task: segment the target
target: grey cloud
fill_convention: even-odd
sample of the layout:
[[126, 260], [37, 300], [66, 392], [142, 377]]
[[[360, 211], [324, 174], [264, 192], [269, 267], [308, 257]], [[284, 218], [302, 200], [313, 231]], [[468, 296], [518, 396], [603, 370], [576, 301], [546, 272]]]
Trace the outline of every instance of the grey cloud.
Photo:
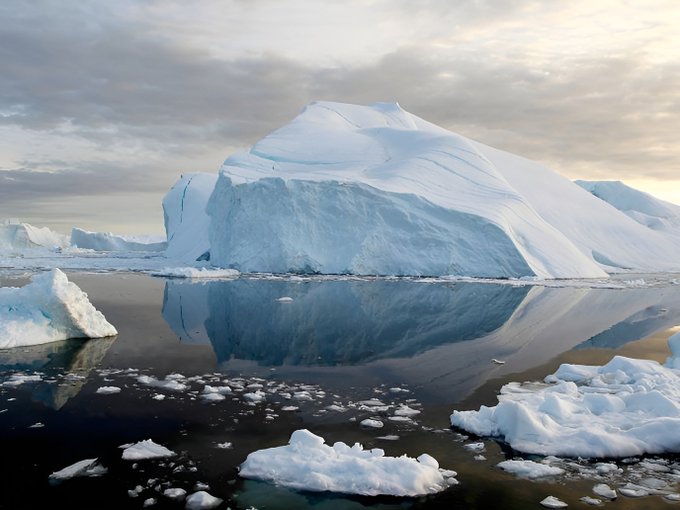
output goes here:
[[[659, 145], [673, 146], [680, 113], [680, 68], [676, 63], [641, 69], [644, 55], [564, 57], [540, 66], [528, 63], [525, 55], [505, 54], [503, 60], [461, 49], [442, 54], [425, 47], [397, 48], [377, 62], [358, 68], [319, 68], [271, 54], [228, 61], [219, 60], [197, 50], [182, 49], [141, 22], [93, 13], [86, 24], [82, 13], [66, 11], [55, 17], [47, 2], [45, 12], [33, 8], [27, 17], [18, 3], [2, 12], [5, 21], [0, 28], [0, 57], [4, 63], [0, 79], [0, 123], [17, 125], [25, 129], [49, 130], [67, 123], [77, 134], [104, 146], [114, 143], [138, 143], [170, 160], [174, 155], [218, 151], [221, 146], [250, 144], [292, 118], [308, 102], [319, 99], [355, 102], [398, 101], [412, 113], [493, 146], [556, 164], [561, 171], [588, 167], [623, 178], [642, 175], [676, 179], [680, 168], [680, 154], [657, 149]], [[424, 5], [448, 15], [483, 23], [502, 17], [503, 12], [520, 9], [518, 2], [471, 2], [458, 3], [430, 1]], [[65, 171], [47, 179], [65, 192], [72, 188]], [[35, 176], [23, 176], [27, 190], [38, 190]], [[146, 171], [158, 177], [163, 171], [160, 167]], [[126, 182], [129, 187], [146, 185], [132, 179]], [[416, 8], [396, 2], [394, 9]]]

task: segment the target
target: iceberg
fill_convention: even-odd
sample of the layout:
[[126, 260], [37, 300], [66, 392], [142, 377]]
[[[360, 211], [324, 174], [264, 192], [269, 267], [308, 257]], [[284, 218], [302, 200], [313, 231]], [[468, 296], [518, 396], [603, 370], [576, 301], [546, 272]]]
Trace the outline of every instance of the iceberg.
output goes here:
[[619, 181], [592, 181], [578, 180], [574, 182], [595, 196], [606, 202], [639, 223], [651, 229], [680, 235], [680, 206], [658, 199], [649, 194], [630, 187]]
[[185, 174], [164, 199], [168, 244], [167, 255], [188, 261], [208, 258], [216, 266], [247, 272], [433, 276], [450, 275], [496, 278], [532, 277], [547, 278], [591, 278], [622, 270], [671, 271], [680, 269], [675, 253], [680, 249], [680, 239], [651, 230], [541, 164], [483, 145], [430, 123], [403, 110], [398, 104], [376, 103], [370, 107], [320, 101], [307, 106], [296, 119], [256, 143], [249, 151], [232, 155], [223, 164], [218, 176], [207, 174]]
[[404, 496], [415, 496], [437, 493], [457, 483], [455, 472], [439, 468], [438, 462], [428, 454], [423, 454], [416, 459], [405, 456], [397, 457], [385, 456], [382, 449], [365, 450], [358, 443], [351, 447], [342, 442], [337, 442], [332, 446], [326, 445], [324, 439], [305, 429], [299, 429], [292, 434], [288, 445], [261, 450], [251, 453], [239, 468], [240, 477], [264, 480], [298, 490], [323, 491], [371, 496], [381, 495]]
[[29, 284], [20, 288], [8, 287], [0, 288], [0, 348], [8, 348], [46, 343], [73, 338], [97, 338], [117, 335], [117, 331], [89, 301], [86, 294], [76, 285], [68, 280], [65, 274], [59, 268], [48, 272], [35, 275]]
[[159, 252], [166, 250], [166, 242], [158, 236], [128, 236], [118, 235], [108, 232], [92, 232], [77, 228], [73, 228], [71, 234], [71, 246], [83, 249], [91, 249], [97, 251], [138, 251]]
[[209, 260], [209, 246], [208, 229], [210, 220], [206, 212], [207, 203], [217, 180], [217, 174], [197, 173], [183, 174], [165, 196], [162, 203], [167, 241], [166, 257], [189, 263], [198, 260]]
[[0, 252], [20, 252], [27, 249], [45, 248], [50, 249], [67, 247], [69, 243], [67, 236], [58, 233], [46, 227], [36, 227], [29, 224], [20, 222], [17, 220], [10, 219], [0, 221]]

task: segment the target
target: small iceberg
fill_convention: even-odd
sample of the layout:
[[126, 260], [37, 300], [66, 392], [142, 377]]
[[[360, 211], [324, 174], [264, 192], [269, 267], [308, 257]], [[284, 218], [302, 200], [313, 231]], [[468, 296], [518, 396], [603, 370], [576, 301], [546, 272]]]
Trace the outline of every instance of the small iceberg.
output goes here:
[[65, 274], [60, 269], [54, 269], [48, 272], [35, 275], [29, 284], [21, 288], [9, 287], [0, 288], [0, 348], [8, 348], [41, 344], [72, 338], [97, 338], [117, 335], [117, 331], [89, 301], [87, 295], [76, 285], [68, 280]]
[[250, 454], [240, 468], [240, 477], [266, 481], [298, 490], [321, 491], [372, 496], [380, 495], [405, 496], [410, 497], [440, 492], [457, 483], [455, 471], [440, 469], [437, 461], [429, 455], [423, 454], [416, 459], [405, 456], [397, 457], [385, 456], [383, 449], [364, 450], [361, 444], [357, 443], [351, 447], [340, 441], [331, 446], [324, 444], [325, 440], [305, 429], [294, 431], [288, 445], [256, 451]]

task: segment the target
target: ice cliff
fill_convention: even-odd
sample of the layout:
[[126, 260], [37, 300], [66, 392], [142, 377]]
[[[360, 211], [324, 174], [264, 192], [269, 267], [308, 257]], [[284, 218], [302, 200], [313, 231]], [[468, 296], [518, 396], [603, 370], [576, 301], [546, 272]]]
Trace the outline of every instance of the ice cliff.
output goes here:
[[224, 163], [213, 187], [214, 176], [203, 174], [183, 177], [164, 199], [170, 252], [181, 253], [186, 261], [209, 256], [212, 265], [235, 268], [243, 272], [286, 272], [397, 275], [460, 275], [482, 277], [511, 277], [534, 276], [548, 278], [603, 277], [607, 272], [628, 269], [651, 271], [680, 269], [674, 253], [680, 248], [680, 241], [646, 227], [540, 164], [467, 139], [410, 114], [395, 104], [380, 103], [369, 106], [319, 102], [307, 106], [296, 119], [255, 144], [249, 151], [232, 155]]

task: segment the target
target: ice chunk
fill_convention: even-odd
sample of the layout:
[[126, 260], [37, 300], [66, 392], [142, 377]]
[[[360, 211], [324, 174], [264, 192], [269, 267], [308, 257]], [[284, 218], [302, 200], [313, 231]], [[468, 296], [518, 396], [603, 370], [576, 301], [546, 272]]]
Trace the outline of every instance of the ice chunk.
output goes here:
[[157, 444], [150, 439], [147, 439], [126, 447], [121, 455], [124, 460], [140, 460], [170, 457], [177, 455], [174, 452], [161, 445]]
[[335, 443], [332, 447], [324, 444], [324, 439], [306, 430], [298, 430], [293, 433], [287, 446], [266, 449], [251, 453], [240, 467], [240, 477], [263, 480], [299, 490], [322, 491], [368, 495], [414, 496], [435, 493], [443, 490], [455, 482], [455, 473], [439, 469], [437, 461], [425, 453], [418, 460], [405, 456], [388, 458], [381, 449], [366, 450], [358, 443], [351, 447], [341, 442]]
[[205, 491], [201, 490], [191, 494], [186, 499], [185, 509], [190, 510], [207, 510], [218, 507], [222, 503], [222, 499], [213, 496]]
[[205, 279], [221, 279], [238, 277], [240, 275], [239, 271], [232, 269], [210, 268], [180, 267], [167, 267], [160, 270], [150, 273], [155, 276], [178, 278]]
[[529, 385], [522, 391], [517, 391], [516, 386], [501, 392], [498, 405], [493, 407], [482, 406], [478, 411], [455, 411], [451, 416], [451, 424], [478, 435], [503, 437], [515, 450], [535, 454], [593, 458], [634, 456], [648, 453], [679, 452], [680, 445], [680, 371], [649, 360], [641, 360], [617, 356], [604, 366], [587, 366], [562, 365], [556, 373], [546, 378], [553, 384]]
[[548, 496], [540, 502], [541, 505], [548, 508], [565, 508], [569, 505], [557, 498], [553, 496]]
[[497, 466], [505, 471], [512, 473], [520, 477], [532, 479], [561, 475], [565, 472], [563, 469], [553, 466], [528, 460], [508, 460], [499, 463]]
[[61, 481], [76, 477], [93, 477], [100, 476], [107, 473], [107, 469], [99, 463], [97, 458], [87, 459], [75, 463], [58, 471], [52, 473], [49, 477], [51, 482], [61, 482]]
[[89, 301], [87, 295], [76, 285], [68, 280], [65, 274], [59, 268], [52, 271], [35, 275], [29, 284], [20, 288], [6, 287], [0, 289], [0, 348], [34, 345], [72, 338], [96, 338], [116, 335], [117, 331]]

